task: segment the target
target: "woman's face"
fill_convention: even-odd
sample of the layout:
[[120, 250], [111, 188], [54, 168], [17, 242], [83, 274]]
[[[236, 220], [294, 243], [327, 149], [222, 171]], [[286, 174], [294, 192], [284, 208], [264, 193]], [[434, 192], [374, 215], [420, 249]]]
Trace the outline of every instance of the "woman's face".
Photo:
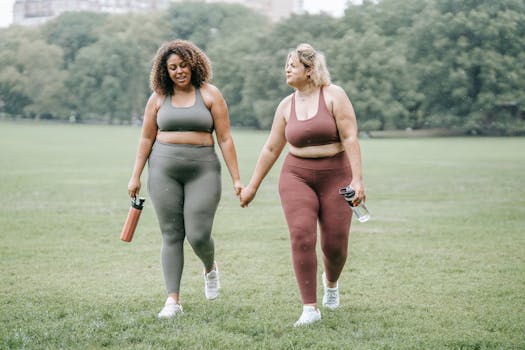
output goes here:
[[307, 70], [305, 66], [301, 63], [297, 57], [290, 56], [286, 65], [286, 71], [285, 69], [286, 76], [286, 80], [287, 84], [293, 87], [296, 87], [303, 84], [307, 82]]
[[166, 62], [168, 73], [176, 88], [184, 88], [188, 87], [191, 83], [191, 68], [189, 64], [181, 59], [179, 55], [173, 54], [168, 57]]

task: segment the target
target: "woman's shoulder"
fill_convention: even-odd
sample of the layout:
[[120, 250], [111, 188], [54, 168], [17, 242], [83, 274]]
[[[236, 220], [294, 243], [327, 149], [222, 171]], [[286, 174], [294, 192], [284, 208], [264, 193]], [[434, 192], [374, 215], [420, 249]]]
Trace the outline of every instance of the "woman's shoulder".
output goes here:
[[200, 90], [201, 94], [214, 95], [221, 95], [221, 93], [219, 89], [214, 85], [210, 83], [202, 83], [200, 87], [198, 89]]
[[289, 117], [291, 108], [291, 102], [293, 97], [293, 93], [292, 93], [281, 100], [277, 107], [275, 111], [275, 116], [279, 116], [283, 118], [283, 119], [287, 121]]
[[290, 105], [292, 101], [293, 97], [295, 93], [292, 93], [290, 94], [281, 100], [280, 104], [285, 105]]
[[326, 85], [323, 89], [324, 98], [327, 105], [332, 104], [337, 104], [348, 100], [349, 98], [345, 91], [341, 86], [334, 84], [329, 84], [331, 85]]
[[220, 91], [215, 85], [208, 83], [204, 83], [198, 88], [200, 92], [202, 97], [207, 103], [207, 104], [212, 102], [215, 101], [223, 99], [222, 93]]
[[152, 105], [156, 107], [156, 109], [159, 109], [164, 101], [166, 97], [166, 96], [153, 91], [150, 96], [148, 100], [148, 104]]
[[343, 88], [341, 86], [331, 83], [331, 84], [323, 86], [323, 92], [336, 95], [341, 93], [345, 94], [345, 92]]
[[291, 107], [291, 103], [294, 93], [290, 94], [281, 100], [278, 106], [277, 107], [278, 110], [286, 109]]

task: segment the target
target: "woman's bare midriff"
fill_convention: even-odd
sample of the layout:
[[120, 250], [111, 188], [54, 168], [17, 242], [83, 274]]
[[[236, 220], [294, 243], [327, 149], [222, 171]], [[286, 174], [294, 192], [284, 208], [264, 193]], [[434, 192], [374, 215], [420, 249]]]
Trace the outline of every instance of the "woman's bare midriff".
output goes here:
[[185, 144], [205, 146], [212, 146], [214, 143], [214, 141], [211, 133], [206, 132], [188, 131], [158, 131], [156, 138], [159, 142], [165, 143], [176, 144]]
[[344, 150], [342, 143], [338, 142], [339, 143], [335, 143], [317, 146], [297, 147], [289, 145], [289, 152], [295, 156], [302, 158], [317, 158], [330, 157], [336, 155]]

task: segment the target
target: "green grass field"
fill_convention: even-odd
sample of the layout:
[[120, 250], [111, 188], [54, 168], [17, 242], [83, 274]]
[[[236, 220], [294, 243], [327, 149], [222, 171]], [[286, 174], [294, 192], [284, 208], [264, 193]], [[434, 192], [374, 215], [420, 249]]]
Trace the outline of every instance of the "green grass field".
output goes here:
[[[223, 195], [214, 227], [218, 261], [221, 267], [221, 299], [209, 303], [204, 297], [200, 263], [186, 244], [186, 262], [182, 285], [182, 301], [186, 313], [181, 317], [163, 322], [155, 318], [165, 299], [159, 256], [161, 239], [143, 178], [143, 193], [148, 200], [132, 244], [122, 243], [118, 237], [129, 207], [127, 184], [133, 164], [139, 131], [135, 127], [63, 125], [0, 122], [0, 349], [428, 349], [525, 349], [525, 138], [366, 139], [361, 141], [368, 206], [374, 217], [367, 223], [354, 222], [350, 236], [349, 259], [340, 281], [342, 307], [334, 312], [323, 311], [323, 322], [299, 330], [292, 327], [302, 308], [292, 269], [287, 230], [277, 194], [278, 162], [248, 209], [240, 209], [224, 165], [223, 170]], [[234, 130], [243, 181], [248, 181], [266, 132]], [[319, 282], [319, 299], [323, 290]]]

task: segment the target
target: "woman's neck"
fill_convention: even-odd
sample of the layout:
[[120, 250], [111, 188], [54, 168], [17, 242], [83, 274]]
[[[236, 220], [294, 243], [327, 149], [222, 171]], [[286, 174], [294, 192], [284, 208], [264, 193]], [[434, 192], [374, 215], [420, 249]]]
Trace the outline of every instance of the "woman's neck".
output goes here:
[[180, 93], [184, 94], [191, 93], [196, 89], [192, 84], [188, 84], [187, 86], [182, 87], [178, 87], [174, 86], [173, 91], [173, 95], [177, 94], [175, 93]]
[[297, 96], [300, 98], [306, 98], [317, 92], [317, 90], [320, 88], [312, 84], [307, 83], [307, 84], [304, 85], [299, 87], [296, 87]]

